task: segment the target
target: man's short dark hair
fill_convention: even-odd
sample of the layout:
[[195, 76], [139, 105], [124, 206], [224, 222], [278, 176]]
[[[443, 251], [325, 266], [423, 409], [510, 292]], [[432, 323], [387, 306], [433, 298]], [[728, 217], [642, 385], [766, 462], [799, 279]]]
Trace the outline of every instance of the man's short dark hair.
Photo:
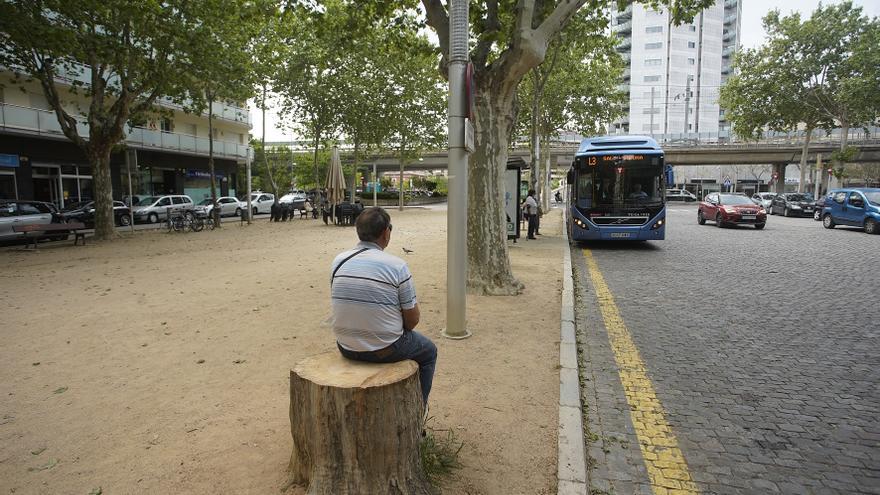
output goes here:
[[371, 207], [366, 209], [358, 215], [356, 223], [356, 228], [359, 239], [365, 242], [377, 242], [385, 230], [390, 224], [390, 216], [382, 207]]

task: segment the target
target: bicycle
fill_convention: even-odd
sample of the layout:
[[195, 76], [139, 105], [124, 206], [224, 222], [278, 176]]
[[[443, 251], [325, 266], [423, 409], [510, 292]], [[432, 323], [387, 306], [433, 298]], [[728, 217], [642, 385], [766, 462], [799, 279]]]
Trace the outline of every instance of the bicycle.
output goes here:
[[194, 216], [191, 211], [176, 210], [169, 213], [167, 221], [167, 226], [169, 233], [170, 231], [181, 232], [190, 229], [196, 231], [194, 227]]

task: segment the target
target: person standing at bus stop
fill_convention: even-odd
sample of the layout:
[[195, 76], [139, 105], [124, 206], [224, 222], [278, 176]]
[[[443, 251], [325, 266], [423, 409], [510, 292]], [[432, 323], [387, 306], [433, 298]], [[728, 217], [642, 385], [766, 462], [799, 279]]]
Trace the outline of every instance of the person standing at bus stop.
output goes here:
[[523, 204], [523, 212], [528, 223], [528, 232], [527, 239], [536, 239], [535, 234], [537, 230], [538, 212], [538, 206], [535, 197], [536, 192], [534, 189], [530, 189], [526, 198]]

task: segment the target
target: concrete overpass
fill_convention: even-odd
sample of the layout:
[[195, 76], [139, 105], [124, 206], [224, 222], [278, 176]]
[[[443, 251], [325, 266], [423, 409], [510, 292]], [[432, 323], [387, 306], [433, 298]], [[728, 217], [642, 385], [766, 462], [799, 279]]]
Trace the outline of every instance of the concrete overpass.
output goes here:
[[[765, 143], [743, 144], [728, 144], [664, 145], [667, 163], [676, 166], [730, 165], [781, 165], [800, 163], [802, 143]], [[417, 161], [407, 164], [406, 170], [431, 170], [446, 169], [448, 165], [447, 152], [427, 152]], [[850, 143], [859, 151], [851, 162], [864, 163], [880, 163], [880, 140], [869, 140]], [[551, 159], [556, 166], [565, 168], [569, 166], [577, 149], [576, 144], [551, 146]], [[816, 163], [816, 154], [821, 154], [823, 161], [827, 161], [833, 152], [839, 149], [839, 142], [821, 141], [810, 144], [807, 163]], [[370, 166], [375, 163], [380, 174], [399, 171], [399, 163], [396, 157], [391, 155], [384, 155], [372, 160], [365, 160], [364, 165]], [[518, 157], [530, 164], [529, 148], [517, 148], [510, 153], [510, 157]]]

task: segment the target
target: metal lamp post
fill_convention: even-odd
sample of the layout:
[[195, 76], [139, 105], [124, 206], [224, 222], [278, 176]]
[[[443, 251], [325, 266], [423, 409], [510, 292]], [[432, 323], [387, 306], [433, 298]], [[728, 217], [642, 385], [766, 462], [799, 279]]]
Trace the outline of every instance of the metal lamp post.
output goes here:
[[469, 0], [450, 0], [449, 7], [450, 14], [449, 73], [448, 128], [449, 184], [447, 222], [447, 316], [446, 328], [442, 332], [443, 336], [453, 339], [463, 339], [471, 335], [466, 326], [467, 223], [467, 168], [468, 158], [465, 146], [466, 118], [470, 106], [465, 100], [465, 77], [468, 60], [468, 16]]

